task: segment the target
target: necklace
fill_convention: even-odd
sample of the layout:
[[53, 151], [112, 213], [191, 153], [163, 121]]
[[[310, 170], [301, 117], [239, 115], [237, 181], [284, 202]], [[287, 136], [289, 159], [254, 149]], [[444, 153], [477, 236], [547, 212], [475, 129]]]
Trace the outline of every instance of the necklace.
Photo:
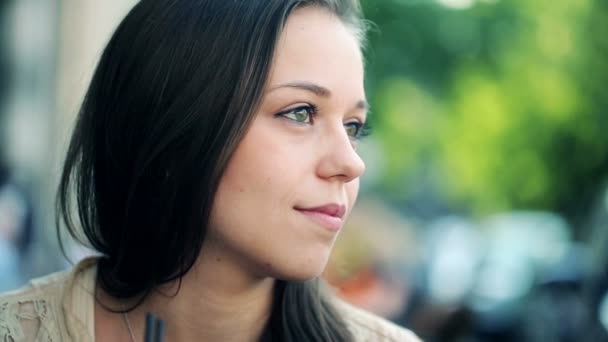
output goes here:
[[127, 312], [123, 312], [123, 318], [127, 326], [130, 337], [132, 342], [136, 342], [136, 340], [133, 333], [130, 322], [128, 318], [128, 314]]

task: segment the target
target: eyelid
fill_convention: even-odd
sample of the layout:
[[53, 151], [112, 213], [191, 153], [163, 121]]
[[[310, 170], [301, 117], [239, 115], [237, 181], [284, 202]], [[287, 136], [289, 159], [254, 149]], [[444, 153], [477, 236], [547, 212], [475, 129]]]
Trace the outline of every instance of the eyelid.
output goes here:
[[347, 124], [357, 123], [363, 125], [364, 125], [366, 120], [363, 120], [357, 117], [356, 118], [352, 118], [344, 122], [345, 126]]
[[299, 109], [308, 108], [312, 109], [312, 111], [316, 112], [318, 108], [317, 106], [311, 103], [301, 103], [296, 105], [288, 107], [287, 109], [282, 110], [277, 113], [277, 115], [285, 114], [293, 111]]

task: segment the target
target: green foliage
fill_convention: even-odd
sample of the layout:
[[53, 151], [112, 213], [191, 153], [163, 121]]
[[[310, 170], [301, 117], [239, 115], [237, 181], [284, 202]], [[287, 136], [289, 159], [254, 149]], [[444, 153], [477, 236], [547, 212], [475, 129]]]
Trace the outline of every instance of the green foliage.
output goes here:
[[608, 119], [605, 112], [608, 105], [603, 89], [608, 79], [608, 7], [602, 0], [532, 1], [478, 1], [471, 8], [455, 10], [430, 1], [370, 0], [364, 2], [365, 15], [378, 26], [370, 36], [368, 59], [368, 92], [374, 107], [374, 125], [385, 154], [384, 175], [377, 189], [400, 201], [416, 201], [406, 189], [418, 187], [416, 177], [423, 170], [434, 170], [430, 187], [453, 208], [465, 207], [472, 213], [483, 214], [512, 209], [547, 209], [573, 216], [593, 199], [608, 175]]

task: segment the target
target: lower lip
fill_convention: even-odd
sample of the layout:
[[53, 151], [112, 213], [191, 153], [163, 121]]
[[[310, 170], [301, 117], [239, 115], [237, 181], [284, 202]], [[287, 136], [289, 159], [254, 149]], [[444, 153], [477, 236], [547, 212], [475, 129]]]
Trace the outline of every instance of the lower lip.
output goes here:
[[312, 211], [298, 210], [299, 212], [303, 214], [316, 223], [320, 225], [333, 232], [339, 231], [342, 225], [342, 219], [338, 217], [333, 216], [320, 212], [316, 211]]

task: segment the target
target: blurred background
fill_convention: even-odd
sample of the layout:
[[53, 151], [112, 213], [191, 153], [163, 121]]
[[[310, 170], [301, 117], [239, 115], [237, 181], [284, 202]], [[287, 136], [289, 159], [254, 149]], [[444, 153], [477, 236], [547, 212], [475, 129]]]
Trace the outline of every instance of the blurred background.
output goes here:
[[[372, 24], [366, 51], [368, 96], [372, 105], [371, 122], [375, 133], [359, 147], [367, 165], [358, 205], [341, 236], [325, 276], [338, 293], [351, 302], [408, 327], [428, 341], [608, 341], [608, 98], [604, 90], [608, 82], [608, 2], [604, 0], [362, 0], [365, 16]], [[70, 266], [59, 252], [54, 226], [54, 196], [64, 152], [83, 95], [105, 42], [135, 0], [0, 0], [0, 291], [20, 286], [28, 279]], [[68, 251], [74, 261], [89, 252], [74, 245]]]

